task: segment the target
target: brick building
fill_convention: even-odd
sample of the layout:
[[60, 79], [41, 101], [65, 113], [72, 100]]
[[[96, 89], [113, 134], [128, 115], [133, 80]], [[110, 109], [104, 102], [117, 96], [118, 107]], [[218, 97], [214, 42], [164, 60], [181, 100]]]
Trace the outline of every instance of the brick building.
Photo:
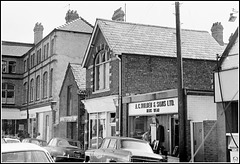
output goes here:
[[[88, 147], [91, 147], [91, 139], [96, 138], [114, 135], [129, 136], [139, 138], [150, 126], [152, 117], [158, 118], [159, 122], [164, 128], [165, 141], [162, 143], [169, 155], [172, 155], [175, 147], [178, 146], [178, 133], [177, 80], [176, 38], [176, 33], [174, 28], [163, 27], [130, 23], [120, 21], [97, 19], [95, 25], [93, 33], [85, 55], [83, 59], [83, 65], [86, 69], [86, 79], [87, 95], [86, 100], [83, 101], [86, 109], [89, 114], [89, 128], [88, 137], [89, 143]], [[207, 127], [211, 125], [217, 119], [216, 112], [216, 106], [213, 101], [212, 74], [213, 70], [216, 65], [216, 54], [223, 52], [223, 47], [206, 31], [186, 30], [182, 29], [181, 33], [182, 37], [183, 75], [184, 87], [186, 89], [185, 100], [187, 111], [188, 127], [187, 131], [188, 153], [188, 159], [190, 160], [197, 148], [194, 148], [194, 141], [197, 134], [193, 132], [197, 128], [207, 131]], [[193, 160], [198, 161], [215, 161], [216, 150], [209, 150], [213, 152], [214, 159], [209, 159], [204, 153], [208, 150], [201, 150]], [[203, 139], [203, 137], [198, 140], [199, 145]], [[204, 136], [205, 132], [200, 135]]]
[[67, 68], [59, 95], [59, 115], [60, 119], [59, 126], [59, 137], [69, 138], [80, 141], [83, 147], [84, 143], [84, 137], [85, 111], [83, 103], [80, 101], [85, 98], [86, 91], [85, 86], [85, 69], [80, 66], [82, 65], [74, 63], [69, 63], [68, 67]]
[[25, 131], [26, 129], [32, 138], [35, 133], [39, 132], [44, 140], [48, 140], [54, 136], [58, 136], [59, 128], [59, 93], [67, 66], [69, 62], [81, 63], [84, 53], [85, 52], [93, 29], [92, 25], [82, 18], [78, 16], [77, 12], [74, 12], [69, 10], [66, 15], [66, 24], [63, 25], [54, 29], [43, 38], [43, 25], [40, 23], [36, 23], [34, 29], [34, 43], [31, 48], [26, 51], [18, 55], [22, 62], [19, 64], [21, 76], [20, 81], [22, 82], [21, 87], [22, 96], [20, 96], [21, 100], [19, 103], [21, 117], [28, 121], [27, 126], [24, 126]]

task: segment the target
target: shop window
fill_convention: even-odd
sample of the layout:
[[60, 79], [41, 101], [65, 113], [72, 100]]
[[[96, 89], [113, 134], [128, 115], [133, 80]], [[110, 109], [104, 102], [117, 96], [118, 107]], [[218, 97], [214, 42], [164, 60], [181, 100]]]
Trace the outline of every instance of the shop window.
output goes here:
[[13, 84], [3, 83], [2, 86], [2, 103], [9, 104], [14, 104], [15, 102], [15, 86]]
[[16, 62], [14, 61], [9, 61], [9, 69], [8, 67], [9, 73], [16, 73]]
[[110, 57], [109, 53], [105, 50], [101, 50], [97, 55], [95, 61], [95, 91], [107, 89], [109, 89], [109, 69]]
[[2, 61], [2, 73], [7, 73], [7, 62], [3, 60]]

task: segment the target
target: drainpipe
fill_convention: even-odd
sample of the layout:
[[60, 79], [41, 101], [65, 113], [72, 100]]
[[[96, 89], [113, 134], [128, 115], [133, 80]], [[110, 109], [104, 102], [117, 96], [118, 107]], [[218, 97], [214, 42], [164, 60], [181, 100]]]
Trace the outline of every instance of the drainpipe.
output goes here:
[[118, 101], [118, 108], [117, 108], [118, 110], [116, 111], [116, 115], [118, 115], [118, 129], [115, 130], [118, 130], [118, 134], [116, 135], [121, 136], [121, 116], [122, 100], [122, 90], [121, 92], [122, 88], [121, 81], [122, 77], [122, 73], [121, 66], [122, 63], [120, 57], [119, 59], [119, 55], [116, 55], [116, 57], [119, 61], [119, 69], [118, 73], [119, 71], [119, 77], [118, 75], [119, 79], [119, 86]]

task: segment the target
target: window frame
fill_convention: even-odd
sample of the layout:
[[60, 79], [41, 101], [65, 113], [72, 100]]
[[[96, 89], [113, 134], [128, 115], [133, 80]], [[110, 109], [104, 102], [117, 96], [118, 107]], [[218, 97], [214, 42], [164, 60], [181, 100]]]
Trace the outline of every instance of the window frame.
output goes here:
[[110, 69], [110, 55], [108, 51], [106, 50], [102, 50], [98, 52], [95, 58], [94, 65], [94, 90], [95, 92], [100, 91], [109, 90], [110, 88], [110, 75], [109, 77]]
[[[4, 104], [15, 104], [15, 85], [11, 83], [2, 83], [2, 102]], [[13, 98], [8, 98], [8, 96], [11, 91], [13, 94]], [[11, 87], [12, 85], [13, 89], [9, 88], [10, 85]], [[4, 93], [5, 97], [3, 97], [3, 91], [5, 94]], [[4, 89], [3, 87], [4, 85], [5, 87]]]
[[42, 97], [43, 99], [47, 98], [47, 88], [48, 84], [47, 86], [48, 78], [48, 72], [46, 72], [48, 71], [44, 72], [43, 77], [43, 93]]

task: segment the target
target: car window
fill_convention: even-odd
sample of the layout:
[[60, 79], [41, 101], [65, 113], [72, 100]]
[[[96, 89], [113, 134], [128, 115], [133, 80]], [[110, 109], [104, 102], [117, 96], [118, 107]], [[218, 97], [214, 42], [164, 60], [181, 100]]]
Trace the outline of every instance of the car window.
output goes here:
[[151, 146], [149, 144], [142, 142], [130, 140], [122, 140], [121, 143], [121, 149], [135, 149], [140, 150], [145, 152], [149, 152], [151, 153], [153, 152]]
[[111, 139], [104, 139], [103, 144], [102, 142], [101, 148], [106, 149], [108, 147], [110, 140]]
[[117, 139], [111, 139], [110, 143], [109, 144], [108, 148], [113, 149], [117, 148], [116, 147], [116, 143]]
[[19, 152], [14, 152], [2, 153], [2, 162], [15, 162], [13, 163], [20, 162], [49, 162], [49, 160], [45, 152], [43, 151], [21, 151]]
[[50, 140], [48, 144], [50, 146], [56, 146], [57, 144], [57, 140], [58, 139], [54, 138]]

